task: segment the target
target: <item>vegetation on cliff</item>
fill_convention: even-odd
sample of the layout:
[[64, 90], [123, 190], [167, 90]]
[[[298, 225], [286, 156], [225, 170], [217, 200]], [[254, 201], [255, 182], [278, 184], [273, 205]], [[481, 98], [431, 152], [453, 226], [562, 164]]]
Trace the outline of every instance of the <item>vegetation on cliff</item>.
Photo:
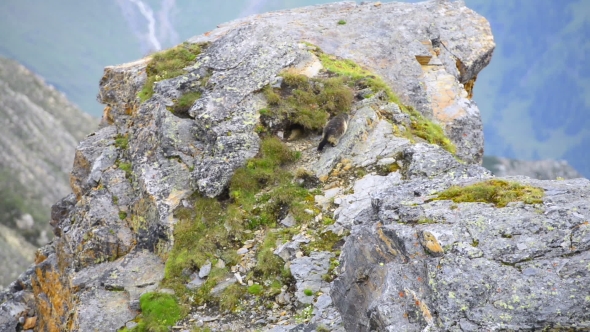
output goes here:
[[[281, 72], [282, 82], [281, 88], [265, 87], [261, 90], [269, 106], [260, 111], [260, 123], [256, 129], [261, 139], [259, 154], [234, 171], [225, 195], [215, 198], [206, 198], [197, 193], [191, 197], [192, 207], [178, 207], [174, 216], [179, 220], [174, 229], [174, 247], [163, 256], [166, 260], [165, 277], [162, 286], [172, 288], [183, 305], [213, 305], [225, 310], [242, 310], [240, 304], [243, 298], [254, 297], [262, 304], [278, 295], [285, 286], [290, 287], [294, 281], [284, 261], [273, 253], [278, 243], [290, 240], [293, 235], [302, 231], [301, 226], [314, 221], [320, 210], [314, 203], [314, 194], [320, 193], [317, 188], [320, 182], [309, 178], [309, 174], [303, 171], [291, 173], [301, 154], [292, 150], [275, 135], [277, 122], [284, 128], [300, 127], [304, 130], [320, 131], [330, 116], [350, 111], [357, 91], [369, 88], [375, 93], [383, 92], [389, 101], [398, 104], [412, 119], [411, 125], [407, 130], [410, 134], [438, 144], [454, 153], [454, 148], [440, 127], [409, 107], [403, 105], [383, 80], [349, 60], [336, 59], [315, 48], [314, 52], [327, 70], [311, 79], [290, 69]], [[201, 49], [197, 46], [191, 54], [186, 44], [154, 56], [148, 67], [148, 80], [139, 97], [144, 101], [153, 94], [153, 85], [155, 81], [176, 75], [196, 57]], [[319, 229], [310, 233], [312, 241], [300, 249], [308, 256], [315, 251], [333, 251], [345, 234], [322, 233]], [[229, 269], [244, 263], [239, 251], [245, 243], [249, 243], [248, 249], [255, 253], [255, 266], [248, 268], [246, 277], [251, 284], [248, 288], [235, 282], [219, 289], [218, 285], [233, 279], [236, 272]], [[177, 100], [171, 111], [185, 113], [202, 94], [197, 91], [186, 94]], [[296, 225], [277, 229], [277, 222], [291, 215]], [[332, 280], [336, 274], [337, 260], [333, 260], [324, 280]], [[334, 222], [327, 216], [316, 220], [321, 229]], [[195, 277], [200, 270], [208, 270], [210, 265], [210, 271], [201, 278]], [[172, 61], [180, 53], [183, 61]], [[120, 137], [117, 144], [124, 145], [124, 139]], [[186, 287], [196, 280], [196, 287]]]

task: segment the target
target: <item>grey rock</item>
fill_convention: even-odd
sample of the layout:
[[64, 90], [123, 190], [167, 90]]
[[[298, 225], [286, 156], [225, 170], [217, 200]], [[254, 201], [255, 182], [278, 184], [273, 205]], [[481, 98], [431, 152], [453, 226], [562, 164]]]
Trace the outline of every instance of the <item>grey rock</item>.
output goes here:
[[339, 206], [334, 213], [336, 223], [326, 228], [337, 234], [342, 234], [343, 229], [351, 229], [353, 225], [371, 219], [374, 213], [371, 203], [371, 194], [375, 194], [401, 183], [401, 175], [396, 172], [388, 175], [389, 176], [368, 175], [356, 181], [353, 187], [353, 194], [342, 197]]
[[298, 235], [293, 236], [292, 241], [289, 241], [279, 246], [273, 253], [278, 256], [282, 258], [286, 262], [293, 260], [295, 258], [296, 254], [299, 250], [301, 243], [305, 244], [310, 242], [310, 240], [301, 234], [296, 234]]
[[189, 283], [187, 283], [186, 287], [190, 289], [196, 289], [203, 285], [205, 282], [205, 280], [200, 277], [198, 273], [194, 273], [190, 276], [190, 280]]
[[280, 221], [280, 224], [288, 228], [296, 225], [296, 221], [294, 217], [290, 212], [287, 216]]
[[211, 271], [211, 263], [208, 259], [200, 269], [198, 275], [201, 278], [206, 278], [209, 274]]
[[297, 290], [295, 294], [297, 299], [300, 304], [309, 304], [313, 302], [314, 296], [309, 296], [304, 294], [304, 290], [311, 290], [314, 294], [319, 291], [327, 289], [328, 283], [323, 280], [322, 276], [328, 272], [330, 260], [333, 256], [333, 254], [329, 252], [312, 252], [309, 257], [306, 256], [292, 260], [290, 267], [291, 273], [295, 279]]
[[[333, 283], [331, 294], [342, 316], [346, 329], [358, 331], [379, 330], [422, 330], [427, 328], [451, 331], [459, 328], [476, 331], [502, 326], [510, 330], [542, 329], [555, 323], [565, 328], [589, 328], [590, 322], [587, 312], [588, 307], [580, 295], [588, 292], [583, 276], [579, 274], [588, 252], [586, 237], [587, 231], [573, 211], [587, 218], [590, 214], [584, 198], [590, 188], [590, 181], [583, 179], [564, 181], [539, 181], [522, 177], [507, 179], [540, 187], [554, 194], [545, 198], [542, 205], [511, 204], [503, 208], [481, 203], [460, 203], [456, 209], [451, 209], [451, 202], [428, 200], [429, 195], [455, 184], [463, 185], [481, 180], [478, 176], [466, 178], [451, 176], [445, 173], [426, 180], [420, 177], [374, 195], [372, 203], [378, 217], [377, 221], [369, 219], [354, 227], [343, 248], [341, 259], [342, 275]], [[437, 259], [424, 250], [417, 235], [424, 231], [434, 234], [445, 255]], [[428, 224], [416, 224], [413, 209], [436, 223]], [[560, 312], [569, 312], [563, 317]]]

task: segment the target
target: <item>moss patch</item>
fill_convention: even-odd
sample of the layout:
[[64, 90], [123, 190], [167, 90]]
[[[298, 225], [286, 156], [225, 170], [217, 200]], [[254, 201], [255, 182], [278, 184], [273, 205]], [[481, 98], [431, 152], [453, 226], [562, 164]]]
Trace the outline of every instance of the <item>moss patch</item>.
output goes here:
[[124, 150], [128, 148], [128, 137], [129, 136], [125, 135], [118, 134], [115, 138], [115, 146], [120, 149]]
[[457, 186], [453, 186], [439, 194], [434, 200], [451, 200], [456, 203], [469, 202], [478, 202], [491, 203], [498, 207], [505, 207], [509, 202], [521, 201], [527, 204], [539, 204], [543, 202], [544, 191], [540, 188], [529, 186], [525, 186], [515, 182], [510, 182], [502, 180], [493, 179], [463, 187]]
[[117, 167], [125, 172], [125, 176], [127, 179], [131, 179], [132, 175], [132, 164], [128, 162], [122, 162], [119, 160], [117, 160], [116, 163]]
[[140, 298], [140, 305], [142, 313], [139, 318], [138, 325], [130, 331], [137, 331], [141, 332], [146, 331], [166, 331], [183, 316], [183, 311], [175, 297], [169, 294], [152, 292], [143, 294]]
[[187, 42], [170, 49], [156, 53], [152, 56], [146, 68], [147, 78], [146, 83], [138, 95], [142, 103], [152, 97], [154, 92], [153, 87], [155, 82], [176, 77], [184, 74], [184, 68], [187, 67], [193, 63], [202, 50], [203, 46], [202, 44], [192, 44]]
[[199, 99], [202, 95], [200, 91], [191, 91], [193, 92], [188, 92], [184, 94], [175, 102], [173, 106], [169, 107], [169, 110], [173, 113], [177, 115], [183, 114], [187, 114], [189, 110], [195, 102], [195, 101]]

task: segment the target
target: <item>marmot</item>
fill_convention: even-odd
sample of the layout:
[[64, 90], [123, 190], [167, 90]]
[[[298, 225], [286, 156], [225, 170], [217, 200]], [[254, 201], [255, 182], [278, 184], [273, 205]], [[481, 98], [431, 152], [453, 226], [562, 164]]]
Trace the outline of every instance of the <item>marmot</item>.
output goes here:
[[348, 126], [349, 114], [343, 113], [336, 116], [328, 122], [324, 128], [323, 133], [323, 137], [318, 147], [318, 151], [321, 151], [325, 145], [329, 142], [333, 146], [337, 145], [340, 138], [344, 135], [347, 130]]

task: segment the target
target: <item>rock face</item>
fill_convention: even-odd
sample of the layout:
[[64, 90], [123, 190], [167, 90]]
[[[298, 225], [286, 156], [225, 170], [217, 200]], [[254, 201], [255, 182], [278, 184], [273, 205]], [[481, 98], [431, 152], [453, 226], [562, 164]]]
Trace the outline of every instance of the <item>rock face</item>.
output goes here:
[[498, 176], [509, 176], [522, 175], [536, 179], [547, 180], [553, 180], [558, 178], [569, 179], [581, 178], [583, 176], [564, 160], [550, 160], [528, 161], [518, 160], [496, 157], [490, 157], [486, 156], [483, 160], [483, 166], [491, 171]]
[[[36, 247], [45, 245], [53, 235], [48, 223], [51, 205], [70, 192], [68, 181], [76, 145], [88, 134], [97, 128], [98, 120], [86, 115], [73, 105], [60, 93], [48, 85], [39, 77], [14, 61], [0, 57], [0, 115], [3, 131], [0, 137], [0, 224], [14, 231], [1, 232], [6, 236], [1, 240], [3, 261], [11, 262], [10, 268], [0, 270], [0, 288], [7, 285], [33, 261], [31, 245]], [[19, 241], [9, 241], [9, 239], [19, 238]], [[16, 242], [23, 245], [13, 246]]]
[[[280, 72], [288, 68], [314, 77], [323, 66], [313, 51], [318, 47], [331, 57], [349, 59], [378, 74], [400, 96], [401, 104], [410, 105], [440, 124], [457, 147], [456, 157], [436, 145], [427, 144], [398, 129], [413, 120], [382, 92], [362, 94], [353, 102], [348, 130], [338, 144], [317, 155], [318, 133], [289, 142], [302, 156], [297, 166], [306, 167], [312, 188], [321, 181], [316, 208], [304, 211], [318, 221], [329, 215], [321, 237], [329, 238], [331, 233], [344, 237], [338, 262], [332, 248], [305, 252], [302, 247], [313, 244], [307, 235], [307, 225], [299, 225], [295, 235], [272, 248], [291, 270], [292, 286], [280, 288], [269, 314], [256, 300], [246, 304], [251, 315], [223, 316], [214, 308], [204, 317], [204, 307], [192, 308], [193, 320], [218, 330], [332, 331], [436, 331], [527, 330], [558, 327], [573, 329], [590, 328], [586, 266], [588, 209], [583, 203], [590, 192], [588, 181], [536, 181], [524, 178], [514, 179], [545, 189], [544, 202], [533, 205], [516, 202], [501, 209], [485, 203], [455, 203], [431, 200], [442, 189], [492, 178], [491, 173], [478, 165], [482, 159], [483, 137], [478, 109], [469, 99], [476, 74], [489, 62], [494, 45], [487, 21], [458, 2], [435, 1], [417, 4], [340, 3], [260, 15], [226, 24], [189, 42], [203, 44], [204, 51], [177, 77], [156, 82], [153, 96], [143, 102], [137, 97], [146, 80], [149, 59], [105, 69], [98, 97], [107, 106], [100, 129], [78, 145], [70, 181], [72, 192], [52, 207], [51, 221], [56, 237], [52, 244], [37, 251], [36, 263], [0, 296], [0, 330], [20, 329], [28, 317], [36, 317], [36, 331], [86, 331], [99, 328], [111, 331], [135, 324], [140, 293], [161, 288], [166, 258], [174, 244], [175, 209], [188, 205], [195, 195], [226, 200], [233, 172], [259, 153], [259, 110], [268, 105], [262, 90], [267, 85], [281, 86]], [[249, 285], [248, 261], [241, 266], [232, 266], [232, 275], [211, 289], [213, 293]], [[168, 111], [188, 91], [202, 92], [184, 114]], [[208, 278], [224, 260], [200, 265], [199, 278]], [[260, 246], [250, 239], [236, 254], [251, 258]], [[276, 222], [295, 223], [287, 215]], [[193, 271], [181, 271], [196, 281]], [[298, 312], [299, 318], [290, 318], [289, 312]], [[268, 314], [259, 320], [254, 312]]]

